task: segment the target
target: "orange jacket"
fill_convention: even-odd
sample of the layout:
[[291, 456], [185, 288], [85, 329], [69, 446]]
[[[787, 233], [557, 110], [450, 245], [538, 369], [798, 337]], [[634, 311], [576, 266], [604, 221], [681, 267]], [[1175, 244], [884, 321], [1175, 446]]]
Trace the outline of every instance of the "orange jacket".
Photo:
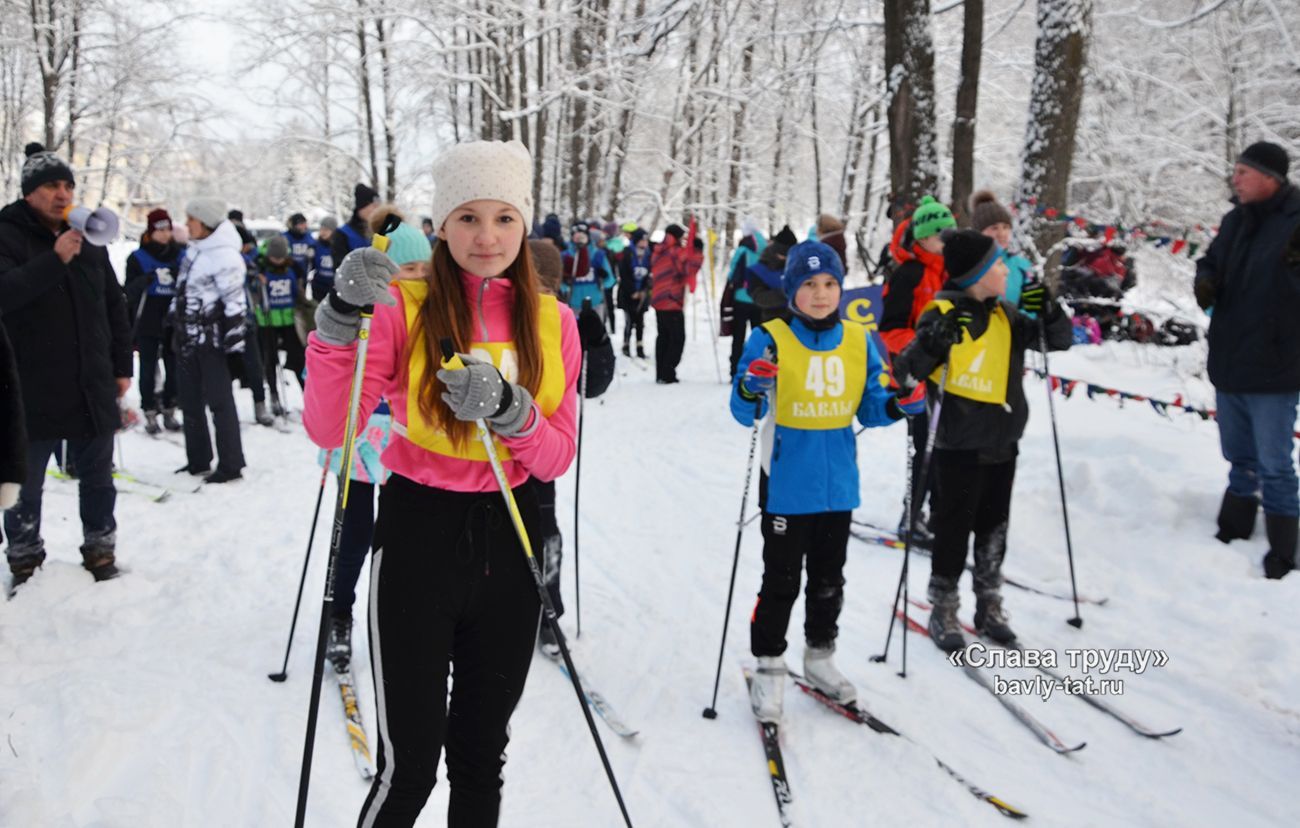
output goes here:
[[923, 309], [933, 298], [947, 278], [942, 255], [928, 252], [912, 240], [910, 232], [910, 218], [896, 228], [890, 244], [890, 253], [899, 265], [884, 285], [882, 297], [882, 312], [879, 327], [880, 333], [892, 357], [901, 352], [915, 337], [915, 325]]

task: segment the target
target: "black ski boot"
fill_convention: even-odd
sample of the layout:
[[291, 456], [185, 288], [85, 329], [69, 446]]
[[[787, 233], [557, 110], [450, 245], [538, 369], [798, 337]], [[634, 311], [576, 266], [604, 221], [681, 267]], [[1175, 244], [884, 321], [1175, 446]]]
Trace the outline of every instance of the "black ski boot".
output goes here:
[[636, 348], [636, 356], [641, 359], [646, 359], [647, 357], [642, 342], [638, 341]]
[[176, 407], [169, 407], [162, 410], [163, 426], [168, 432], [177, 432], [182, 430], [182, 424], [176, 418]]
[[1281, 579], [1296, 567], [1297, 530], [1300, 519], [1294, 516], [1273, 515], [1265, 514], [1266, 533], [1271, 548], [1262, 561], [1266, 579]]
[[539, 629], [538, 644], [538, 648], [547, 658], [555, 659], [560, 656], [560, 648], [552, 627], [544, 618]]
[[154, 410], [148, 410], [143, 413], [145, 429], [146, 433], [150, 435], [156, 435], [162, 432], [162, 428], [158, 422], [159, 411]]
[[1005, 646], [1014, 646], [1017, 636], [1009, 626], [1008, 617], [1003, 609], [1001, 596], [995, 592], [977, 596], [974, 624], [977, 633]]
[[348, 616], [335, 616], [331, 618], [326, 656], [337, 673], [345, 673], [350, 669], [351, 649], [351, 636], [352, 618]]
[[[931, 550], [934, 537], [928, 526], [928, 518], [923, 512], [919, 512], [916, 517], [911, 545], [920, 549]], [[909, 533], [908, 521], [905, 509], [898, 528], [897, 535], [900, 540], [906, 541]]]
[[204, 480], [205, 484], [220, 484], [242, 479], [242, 473], [238, 470], [228, 470], [218, 467], [214, 472], [206, 476]]
[[931, 638], [940, 649], [950, 653], [963, 649], [966, 644], [957, 616], [959, 605], [959, 597], [956, 580], [932, 575], [927, 590], [929, 600], [932, 605], [928, 628]]
[[12, 582], [10, 589], [11, 597], [19, 586], [27, 582], [42, 564], [45, 558], [43, 547], [38, 547], [38, 552], [34, 555], [23, 554], [21, 561], [10, 560], [9, 565], [11, 570]]
[[1244, 497], [1225, 491], [1217, 520], [1219, 529], [1215, 536], [1220, 541], [1226, 544], [1236, 539], [1249, 539], [1253, 533], [1259, 503], [1258, 499], [1251, 497]]
[[118, 577], [120, 573], [115, 564], [115, 533], [110, 532], [105, 536], [88, 540], [80, 549], [83, 559], [83, 565], [92, 575], [96, 582], [111, 580]]
[[630, 345], [626, 342], [622, 346], [621, 353], [626, 357], [631, 357]]

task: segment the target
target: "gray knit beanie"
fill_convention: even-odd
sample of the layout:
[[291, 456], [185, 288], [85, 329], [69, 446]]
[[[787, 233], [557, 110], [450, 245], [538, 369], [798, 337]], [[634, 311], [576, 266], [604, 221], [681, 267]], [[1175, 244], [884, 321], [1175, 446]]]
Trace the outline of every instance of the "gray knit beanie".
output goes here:
[[434, 229], [440, 233], [447, 216], [460, 205], [479, 199], [503, 201], [515, 207], [522, 216], [525, 235], [531, 230], [533, 218], [532, 187], [532, 160], [528, 149], [519, 141], [480, 141], [453, 145], [433, 162], [434, 197], [431, 214]]

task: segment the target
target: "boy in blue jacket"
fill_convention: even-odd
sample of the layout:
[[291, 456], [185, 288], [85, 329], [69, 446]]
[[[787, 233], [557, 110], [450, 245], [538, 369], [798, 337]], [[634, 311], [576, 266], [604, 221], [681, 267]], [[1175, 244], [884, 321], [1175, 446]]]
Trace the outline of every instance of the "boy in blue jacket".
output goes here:
[[922, 400], [902, 406], [892, 390], [887, 369], [863, 325], [838, 317], [844, 270], [838, 255], [823, 242], [805, 241], [789, 250], [782, 281], [792, 321], [772, 320], [753, 331], [746, 343], [731, 396], [731, 414], [744, 426], [774, 410], [766, 422], [759, 497], [764, 541], [764, 576], [751, 623], [751, 649], [759, 664], [751, 689], [751, 705], [760, 721], [775, 723], [780, 720], [786, 667], [783, 656], [790, 613], [798, 594], [803, 560], [807, 559], [804, 673], [811, 684], [842, 704], [856, 700], [856, 688], [833, 664], [838, 617], [843, 603], [844, 565], [852, 510], [860, 504], [853, 419], [865, 426], [884, 426], [919, 410]]

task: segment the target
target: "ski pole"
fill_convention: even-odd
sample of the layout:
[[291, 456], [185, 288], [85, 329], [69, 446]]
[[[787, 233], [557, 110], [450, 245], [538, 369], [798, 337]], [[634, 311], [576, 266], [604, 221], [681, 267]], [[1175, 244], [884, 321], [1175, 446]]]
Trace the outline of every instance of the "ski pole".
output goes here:
[[[581, 685], [578, 673], [574, 665], [536, 558], [513, 491], [505, 474], [492, 436], [485, 421], [480, 417], [475, 423], [494, 475], [497, 481], [524, 554], [543, 608], [544, 619], [549, 624], [556, 638], [565, 666], [619, 807], [625, 824], [630, 828], [632, 824], [611, 764], [607, 755], [587, 702], [587, 696]], [[444, 338], [439, 342], [444, 357], [442, 367], [455, 369], [465, 367], [456, 353], [451, 339]]]
[[304, 826], [315, 734], [323, 675], [323, 664], [329, 624], [334, 597], [335, 569], [339, 554], [345, 512], [350, 491], [351, 475], [347, 473], [352, 466], [365, 365], [374, 307], [368, 306], [361, 310], [361, 320], [345, 427], [344, 443], [342, 448], [340, 482], [335, 507], [329, 554], [313, 670], [313, 676], [298, 795], [295, 828]]
[[1057, 469], [1070, 578], [1075, 611], [1074, 617], [1067, 619], [1067, 623], [1076, 628], [1081, 628], [1083, 623], [1080, 612], [1077, 589], [1066, 493], [1055, 413], [1043, 314], [1038, 316], [1039, 339], [1045, 377], [1045, 382]]
[[268, 678], [275, 682], [284, 682], [287, 678], [287, 666], [292, 645], [295, 628], [304, 588], [307, 571], [321, 507], [333, 451], [329, 450], [326, 454], [314, 513], [301, 576], [290, 627], [284, 660], [281, 671], [274, 673], [268, 674]]
[[576, 637], [581, 638], [581, 611], [580, 588], [579, 500], [580, 488], [584, 402], [587, 385], [588, 363], [588, 352], [584, 347], [582, 355], [580, 378], [578, 388], [578, 404], [575, 483], [574, 518], [574, 551], [576, 622]]
[[744, 515], [761, 426], [760, 417], [762, 406], [762, 398], [755, 400], [754, 418], [739, 516], [737, 524], [737, 533], [727, 599], [712, 699], [711, 704], [705, 708], [702, 714], [706, 719], [717, 719], [716, 702], [719, 689], [721, 671], [737, 572], [744, 526], [747, 522]]
[[[914, 454], [914, 445], [909, 451], [909, 489], [905, 498], [908, 515], [908, 530], [904, 542], [904, 557], [890, 617], [890, 621], [883, 653], [872, 657], [873, 662], [882, 663], [887, 660], [893, 630], [901, 596], [903, 600], [903, 615], [907, 616], [908, 580], [911, 545], [915, 534], [916, 519], [927, 488], [929, 467], [932, 460], [949, 368], [949, 363], [945, 361], [938, 385], [934, 409], [929, 418], [926, 442], [920, 460], [920, 470], [917, 476], [915, 488], [912, 488], [911, 473], [912, 464], [916, 462]], [[902, 642], [902, 668], [898, 676], [906, 679], [907, 638], [905, 625], [901, 634]]]

